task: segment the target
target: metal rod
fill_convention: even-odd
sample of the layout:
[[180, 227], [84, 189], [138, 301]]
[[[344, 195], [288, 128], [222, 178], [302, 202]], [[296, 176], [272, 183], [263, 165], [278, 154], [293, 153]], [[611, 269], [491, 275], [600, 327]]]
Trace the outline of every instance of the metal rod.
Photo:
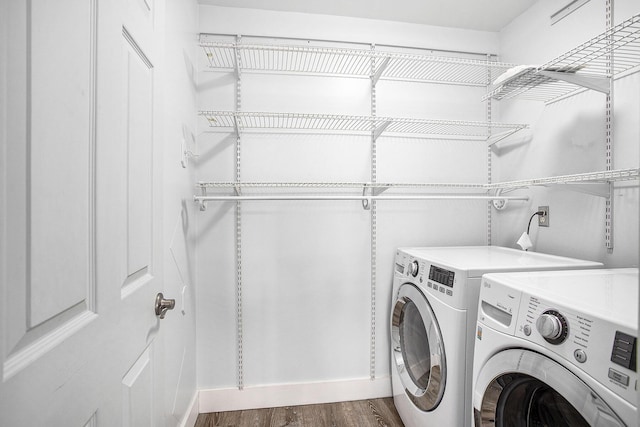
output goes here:
[[[433, 48], [429, 47], [419, 47], [402, 45], [384, 44], [385, 45], [379, 44], [378, 46], [385, 48], [404, 49], [409, 49], [445, 53], [469, 55], [474, 55], [482, 58], [477, 61], [481, 61], [486, 55], [497, 56], [497, 53], [486, 53], [474, 51], [469, 51]], [[345, 44], [345, 40], [327, 39], [301, 38], [299, 37], [278, 37], [278, 40], [289, 40], [299, 42], [312, 42]], [[208, 37], [227, 37], [236, 36], [235, 34], [221, 33], [200, 33], [199, 37], [201, 45], [207, 43], [205, 39]], [[269, 36], [250, 34], [243, 34], [242, 36], [246, 38], [265, 39], [271, 42], [274, 38]], [[365, 42], [350, 41], [346, 44], [353, 45], [362, 45], [364, 47], [370, 46], [370, 44]]]
[[364, 200], [468, 200], [483, 200], [487, 201], [496, 200], [525, 201], [529, 200], [529, 196], [497, 196], [463, 195], [418, 195], [378, 196], [346, 195], [329, 195], [325, 196], [315, 195], [286, 195], [244, 196], [223, 195], [221, 196], [194, 196], [194, 202], [221, 201], [319, 201]]

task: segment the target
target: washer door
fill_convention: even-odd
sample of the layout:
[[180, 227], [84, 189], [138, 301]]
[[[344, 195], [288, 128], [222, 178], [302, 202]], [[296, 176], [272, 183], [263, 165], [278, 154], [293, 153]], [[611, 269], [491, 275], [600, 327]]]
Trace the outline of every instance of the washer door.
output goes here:
[[491, 358], [482, 368], [478, 376], [473, 396], [482, 396], [481, 402], [474, 402], [475, 427], [517, 427], [536, 426], [572, 427], [607, 426], [616, 427], [625, 425], [601, 398], [586, 384], [571, 372], [556, 362], [540, 354], [531, 351], [519, 349], [513, 349], [500, 352]]
[[446, 362], [444, 348], [441, 333], [435, 316], [431, 307], [423, 293], [414, 285], [410, 283], [404, 283], [399, 289], [392, 315], [391, 330], [394, 363], [407, 394], [416, 407], [424, 411], [430, 411], [436, 408], [442, 399], [446, 382]]

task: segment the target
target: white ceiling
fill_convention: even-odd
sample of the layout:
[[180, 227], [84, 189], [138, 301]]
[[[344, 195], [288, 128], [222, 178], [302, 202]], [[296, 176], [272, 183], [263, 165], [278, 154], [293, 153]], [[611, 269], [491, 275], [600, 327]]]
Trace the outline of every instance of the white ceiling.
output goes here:
[[200, 4], [215, 5], [219, 6], [296, 12], [376, 19], [440, 26], [489, 31], [499, 31], [517, 16], [534, 4], [536, 0], [199, 0]]

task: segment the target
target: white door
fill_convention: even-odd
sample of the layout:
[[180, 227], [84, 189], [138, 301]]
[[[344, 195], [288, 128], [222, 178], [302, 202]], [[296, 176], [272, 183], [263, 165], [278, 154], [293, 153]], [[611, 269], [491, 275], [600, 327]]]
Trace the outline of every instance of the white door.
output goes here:
[[160, 0], [57, 0], [3, 0], [0, 4], [0, 177], [0, 236], [1, 307], [0, 312], [0, 426], [159, 426], [162, 418], [160, 321], [154, 314], [155, 293], [161, 291], [160, 172], [154, 129], [157, 122], [156, 74], [159, 49], [156, 25], [161, 13]]

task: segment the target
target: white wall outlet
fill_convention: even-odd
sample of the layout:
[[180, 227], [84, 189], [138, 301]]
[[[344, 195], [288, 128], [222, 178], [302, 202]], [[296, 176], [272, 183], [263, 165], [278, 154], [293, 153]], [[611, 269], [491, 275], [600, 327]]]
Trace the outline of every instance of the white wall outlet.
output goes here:
[[549, 206], [539, 206], [538, 208], [538, 212], [545, 212], [543, 213], [544, 214], [538, 215], [538, 225], [541, 227], [549, 227]]

